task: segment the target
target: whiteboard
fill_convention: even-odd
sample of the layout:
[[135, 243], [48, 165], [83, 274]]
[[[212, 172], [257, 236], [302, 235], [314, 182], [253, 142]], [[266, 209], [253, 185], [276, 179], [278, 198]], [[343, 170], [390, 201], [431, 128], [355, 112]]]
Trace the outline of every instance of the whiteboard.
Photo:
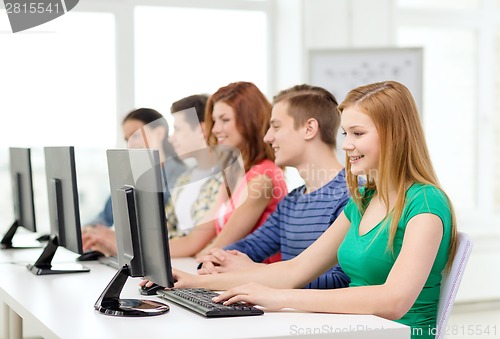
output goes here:
[[333, 93], [340, 104], [350, 90], [362, 85], [382, 81], [392, 80], [404, 84], [412, 93], [420, 112], [422, 111], [423, 53], [423, 48], [365, 48], [357, 49], [310, 50], [309, 55], [309, 84], [321, 86]]
[[[423, 107], [422, 93], [423, 89], [423, 48], [364, 48], [362, 49], [309, 50], [309, 67], [308, 72], [309, 84], [322, 87], [333, 93], [339, 104], [343, 101], [347, 93], [354, 88], [371, 83], [390, 80], [402, 83], [411, 91], [421, 115]], [[337, 137], [337, 155], [340, 161], [345, 165], [345, 153], [341, 150], [343, 139], [340, 128]]]

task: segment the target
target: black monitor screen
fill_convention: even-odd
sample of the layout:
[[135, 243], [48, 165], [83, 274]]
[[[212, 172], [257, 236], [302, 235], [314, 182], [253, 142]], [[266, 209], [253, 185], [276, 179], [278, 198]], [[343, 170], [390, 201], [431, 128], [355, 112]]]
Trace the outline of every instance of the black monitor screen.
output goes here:
[[36, 232], [36, 225], [33, 186], [31, 160], [31, 152], [29, 148], [9, 148], [10, 162], [10, 167], [12, 194], [12, 203], [14, 211], [14, 221], [0, 241], [0, 247], [3, 249], [40, 247], [42, 245], [37, 242], [36, 245], [34, 240], [30, 243], [20, 244], [18, 240], [13, 243], [14, 237], [18, 228], [23, 227], [32, 232]]
[[171, 268], [167, 234], [163, 194], [162, 173], [158, 151], [149, 149], [133, 149], [129, 150], [107, 150], [109, 176], [115, 225], [118, 259], [121, 268], [113, 278], [96, 302], [94, 308], [100, 312], [107, 315], [136, 317], [158, 315], [168, 311], [169, 307], [165, 304], [150, 300], [130, 299], [120, 299], [120, 294], [128, 277], [143, 277], [161, 286], [168, 287], [173, 287], [173, 280]]
[[82, 247], [81, 228], [79, 210], [79, 204], [74, 151], [74, 147], [45, 147], [45, 162], [47, 186], [51, 234], [58, 236], [59, 245], [75, 253], [82, 253]]
[[79, 264], [57, 265], [52, 265], [52, 260], [58, 247], [62, 246], [71, 251], [80, 254], [82, 253], [82, 244], [78, 194], [76, 175], [76, 169], [74, 151], [74, 147], [68, 146], [66, 147], [45, 147], [44, 150], [50, 224], [51, 232], [50, 240], [42, 253], [36, 262], [32, 265], [28, 265], [28, 269], [33, 273], [39, 275], [83, 272], [89, 272], [89, 269]]
[[171, 271], [163, 196], [162, 172], [157, 150], [135, 149], [131, 150], [107, 150], [109, 177], [116, 231], [118, 259], [120, 266], [129, 265], [132, 276], [142, 276], [162, 286], [173, 287], [173, 282]]
[[17, 220], [19, 225], [33, 232], [36, 232], [36, 225], [34, 201], [31, 159], [31, 152], [29, 148], [10, 148], [10, 169], [12, 188], [12, 194], [15, 220]]

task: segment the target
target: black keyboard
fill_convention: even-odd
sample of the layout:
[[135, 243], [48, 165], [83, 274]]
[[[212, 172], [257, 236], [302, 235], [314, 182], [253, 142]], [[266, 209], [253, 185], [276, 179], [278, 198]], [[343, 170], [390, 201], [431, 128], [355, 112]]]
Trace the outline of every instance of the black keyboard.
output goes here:
[[218, 293], [202, 288], [184, 288], [182, 289], [174, 289], [160, 290], [156, 293], [162, 298], [173, 302], [190, 310], [206, 317], [222, 317], [245, 316], [261, 315], [265, 312], [261, 310], [243, 303], [238, 303], [226, 306], [221, 303], [216, 303], [212, 301], [212, 298], [218, 295]]

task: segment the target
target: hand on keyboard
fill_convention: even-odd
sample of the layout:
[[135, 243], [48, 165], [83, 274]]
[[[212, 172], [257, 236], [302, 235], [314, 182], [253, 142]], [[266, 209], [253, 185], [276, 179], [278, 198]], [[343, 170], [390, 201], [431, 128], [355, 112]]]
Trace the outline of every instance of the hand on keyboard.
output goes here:
[[[252, 305], [259, 305], [271, 310], [277, 310], [291, 306], [286, 304], [286, 300], [289, 300], [289, 295], [294, 292], [290, 290], [276, 289], [255, 283], [249, 283], [244, 285], [232, 288], [222, 293], [213, 300], [216, 302], [223, 302], [224, 305], [231, 305], [235, 303], [243, 302]], [[297, 290], [299, 294], [301, 290]]]
[[202, 267], [198, 270], [198, 274], [214, 274], [247, 269], [259, 264], [256, 263], [245, 254], [236, 250], [225, 250], [217, 248], [209, 250], [209, 254], [202, 256], [196, 259], [197, 262], [202, 263]]
[[173, 268], [172, 270], [172, 274], [175, 282], [174, 287], [177, 288], [184, 288], [197, 287], [202, 286], [202, 284], [200, 280], [201, 276], [197, 275], [190, 274]]
[[245, 316], [262, 315], [264, 311], [243, 303], [236, 303], [232, 305], [226, 305], [212, 301], [217, 295], [217, 293], [212, 291], [200, 288], [175, 289], [158, 290], [158, 295], [162, 298], [173, 302], [181, 306], [206, 317], [224, 317]]

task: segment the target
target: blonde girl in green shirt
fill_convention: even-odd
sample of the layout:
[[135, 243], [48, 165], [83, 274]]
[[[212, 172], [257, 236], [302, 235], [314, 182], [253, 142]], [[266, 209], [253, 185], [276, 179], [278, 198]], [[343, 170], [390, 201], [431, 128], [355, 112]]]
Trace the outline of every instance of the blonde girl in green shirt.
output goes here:
[[[412, 95], [404, 85], [390, 80], [359, 87], [349, 92], [339, 109], [341, 116], [341, 126], [345, 135], [342, 147], [346, 154], [346, 177], [352, 198], [332, 226], [306, 250], [292, 260], [256, 267], [251, 270], [198, 276], [175, 270], [176, 287], [203, 287], [218, 290], [227, 290], [217, 299], [228, 304], [243, 301], [275, 310], [287, 307], [316, 312], [371, 314], [400, 322], [412, 327], [412, 338], [434, 338], [442, 270], [449, 268], [456, 249], [456, 221], [451, 202], [441, 188], [432, 166], [418, 112]], [[349, 288], [328, 290], [305, 290], [301, 288], [338, 262], [352, 281]], [[359, 190], [358, 182], [359, 176], [366, 176], [366, 185]]]

